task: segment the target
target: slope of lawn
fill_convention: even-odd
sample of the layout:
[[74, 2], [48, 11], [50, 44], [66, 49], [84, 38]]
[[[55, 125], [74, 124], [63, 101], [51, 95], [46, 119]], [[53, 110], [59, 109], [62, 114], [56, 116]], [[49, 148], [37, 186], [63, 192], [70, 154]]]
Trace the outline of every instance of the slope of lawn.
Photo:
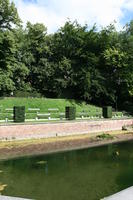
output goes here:
[[65, 112], [65, 107], [68, 106], [75, 106], [76, 108], [77, 113], [83, 112], [88, 113], [91, 115], [96, 115], [96, 113], [101, 113], [101, 108], [93, 105], [87, 104], [84, 102], [73, 100], [61, 99], [57, 99], [39, 98], [1, 98], [0, 101], [0, 119], [5, 119], [5, 117], [9, 117], [9, 113], [11, 116], [12, 111], [8, 110], [14, 107], [12, 106], [25, 106], [28, 118], [34, 118], [36, 114], [36, 112], [34, 111], [30, 111], [27, 109], [32, 108], [38, 108], [41, 110], [38, 112], [43, 113], [47, 113], [50, 111], [47, 109], [52, 108], [58, 108], [59, 110], [59, 112]]

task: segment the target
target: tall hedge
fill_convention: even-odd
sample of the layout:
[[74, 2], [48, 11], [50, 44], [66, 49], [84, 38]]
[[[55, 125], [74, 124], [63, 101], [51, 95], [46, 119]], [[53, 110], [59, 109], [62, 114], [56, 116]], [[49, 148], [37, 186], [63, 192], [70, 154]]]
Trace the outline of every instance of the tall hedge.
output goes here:
[[112, 118], [112, 107], [110, 106], [104, 106], [103, 109], [103, 117], [106, 118]]
[[65, 116], [67, 120], [75, 120], [76, 116], [76, 107], [68, 106], [65, 108]]
[[25, 120], [25, 106], [14, 106], [13, 112], [14, 110], [13, 114], [14, 112], [14, 122], [19, 123], [20, 122], [24, 122]]

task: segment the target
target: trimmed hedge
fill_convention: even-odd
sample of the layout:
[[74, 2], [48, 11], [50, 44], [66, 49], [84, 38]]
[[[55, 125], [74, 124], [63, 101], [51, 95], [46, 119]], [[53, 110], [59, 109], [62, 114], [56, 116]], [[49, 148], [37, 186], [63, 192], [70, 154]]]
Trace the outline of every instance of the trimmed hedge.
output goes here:
[[13, 116], [14, 122], [18, 123], [21, 122], [25, 122], [25, 106], [14, 106], [13, 112]]
[[66, 107], [65, 108], [65, 118], [68, 120], [75, 120], [76, 118], [76, 107], [68, 106]]
[[112, 107], [110, 106], [106, 106], [104, 107], [103, 108], [103, 117], [106, 118], [112, 118]]

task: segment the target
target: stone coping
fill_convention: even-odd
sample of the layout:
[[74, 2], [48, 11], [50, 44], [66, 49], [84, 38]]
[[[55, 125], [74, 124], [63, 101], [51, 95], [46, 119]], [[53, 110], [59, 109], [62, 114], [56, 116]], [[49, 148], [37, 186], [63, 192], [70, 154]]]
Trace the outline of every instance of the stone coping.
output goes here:
[[0, 200], [31, 200], [29, 199], [22, 198], [16, 197], [12, 197], [0, 195]]
[[122, 190], [122, 191], [115, 194], [109, 197], [104, 198], [103, 200], [133, 200], [133, 186], [128, 188], [124, 190]]
[[133, 117], [125, 117], [121, 118], [113, 118], [109, 119], [111, 118], [106, 119], [108, 118], [96, 119], [85, 119], [69, 120], [65, 120], [57, 121], [51, 120], [44, 122], [46, 121], [32, 121], [34, 122], [30, 121], [27, 121], [23, 123], [18, 123], [10, 122], [4, 123], [0, 123], [0, 126], [9, 126], [24, 125], [37, 125], [41, 124], [39, 125], [44, 124], [58, 124], [67, 123], [71, 123], [86, 122], [104, 121], [108, 121], [123, 120], [129, 120], [133, 119]]

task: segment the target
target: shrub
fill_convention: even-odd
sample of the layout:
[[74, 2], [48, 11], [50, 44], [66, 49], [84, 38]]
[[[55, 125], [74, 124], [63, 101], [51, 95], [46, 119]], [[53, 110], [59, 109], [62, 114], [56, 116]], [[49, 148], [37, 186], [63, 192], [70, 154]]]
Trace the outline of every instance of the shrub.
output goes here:
[[65, 108], [65, 116], [67, 120], [75, 120], [76, 116], [76, 107], [69, 107], [71, 106]]
[[15, 91], [13, 96], [16, 97], [35, 97], [39, 98], [43, 96], [39, 93], [35, 91], [27, 92], [29, 91], [21, 91], [17, 90], [19, 91]]
[[106, 106], [104, 107], [103, 108], [103, 117], [106, 118], [112, 118], [112, 107], [110, 106]]
[[14, 117], [14, 122], [18, 123], [19, 122], [24, 122], [25, 120], [25, 106], [14, 106], [13, 112], [14, 116], [13, 119]]

